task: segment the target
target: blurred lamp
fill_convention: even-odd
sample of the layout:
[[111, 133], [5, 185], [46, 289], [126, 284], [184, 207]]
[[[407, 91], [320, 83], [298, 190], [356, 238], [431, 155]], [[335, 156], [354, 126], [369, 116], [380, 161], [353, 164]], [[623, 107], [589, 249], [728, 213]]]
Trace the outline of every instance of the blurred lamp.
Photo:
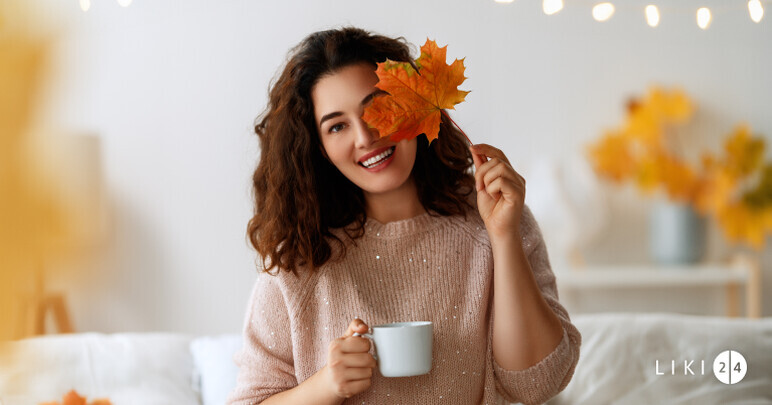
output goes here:
[[613, 4], [609, 3], [601, 3], [594, 6], [592, 12], [593, 16], [595, 20], [601, 22], [606, 21], [612, 17], [614, 13], [615, 9]]
[[763, 7], [760, 0], [750, 0], [748, 3], [748, 8], [750, 17], [755, 23], [759, 23], [763, 17], [764, 11]]
[[660, 19], [660, 15], [657, 6], [653, 5], [648, 5], [645, 9], [646, 18], [648, 26], [654, 27], [658, 26]]
[[552, 15], [558, 12], [563, 9], [564, 5], [562, 0], [543, 0], [543, 9], [544, 13], [548, 15]]
[[706, 30], [709, 26], [711, 22], [711, 13], [709, 9], [705, 7], [703, 7], [697, 10], [697, 24], [701, 29]]

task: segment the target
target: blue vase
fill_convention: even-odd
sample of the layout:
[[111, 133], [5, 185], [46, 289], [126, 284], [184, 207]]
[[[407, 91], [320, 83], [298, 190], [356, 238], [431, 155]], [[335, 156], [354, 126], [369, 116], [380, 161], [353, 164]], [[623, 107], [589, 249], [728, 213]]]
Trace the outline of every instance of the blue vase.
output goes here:
[[705, 252], [706, 234], [706, 219], [697, 213], [690, 204], [671, 201], [659, 201], [653, 207], [650, 218], [650, 253], [654, 261], [663, 265], [675, 265], [692, 264], [701, 260]]

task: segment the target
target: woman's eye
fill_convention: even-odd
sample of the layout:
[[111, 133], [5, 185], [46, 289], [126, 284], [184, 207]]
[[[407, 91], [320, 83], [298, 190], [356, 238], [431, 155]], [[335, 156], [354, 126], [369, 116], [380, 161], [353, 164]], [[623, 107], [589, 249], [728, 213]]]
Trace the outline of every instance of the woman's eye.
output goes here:
[[329, 132], [331, 133], [335, 133], [343, 129], [344, 124], [340, 123], [334, 125], [329, 128]]

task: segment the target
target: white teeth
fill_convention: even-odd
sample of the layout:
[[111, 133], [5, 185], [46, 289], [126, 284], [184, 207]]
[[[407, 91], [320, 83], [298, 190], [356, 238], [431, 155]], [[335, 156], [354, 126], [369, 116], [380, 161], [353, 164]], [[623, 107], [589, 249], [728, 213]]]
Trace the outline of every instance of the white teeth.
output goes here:
[[369, 168], [373, 166], [380, 161], [384, 159], [392, 154], [394, 150], [394, 147], [392, 147], [382, 153], [371, 158], [361, 163], [365, 166]]

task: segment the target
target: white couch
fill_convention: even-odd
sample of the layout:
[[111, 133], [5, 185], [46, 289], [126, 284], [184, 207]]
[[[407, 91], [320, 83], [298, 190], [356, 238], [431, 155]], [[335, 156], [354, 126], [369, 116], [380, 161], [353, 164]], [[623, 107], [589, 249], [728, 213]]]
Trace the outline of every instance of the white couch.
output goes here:
[[[664, 403], [705, 404], [772, 404], [772, 318], [754, 320], [663, 314], [617, 314], [575, 315], [572, 319], [583, 335], [580, 359], [574, 377], [566, 389], [550, 401], [547, 405], [584, 404], [659, 404]], [[90, 400], [106, 396], [115, 405], [221, 404], [233, 385], [237, 371], [231, 357], [241, 344], [239, 334], [201, 337], [166, 333], [132, 333], [110, 334], [85, 333], [39, 337], [0, 345], [0, 405], [30, 405], [59, 399], [72, 388]], [[733, 350], [742, 354], [747, 362], [747, 373], [741, 382], [730, 385], [723, 384], [713, 374], [713, 361], [724, 350]], [[684, 375], [684, 361], [693, 361], [690, 368], [696, 375]], [[675, 375], [671, 375], [671, 360], [676, 364]], [[705, 375], [701, 374], [701, 362], [705, 361]]]

